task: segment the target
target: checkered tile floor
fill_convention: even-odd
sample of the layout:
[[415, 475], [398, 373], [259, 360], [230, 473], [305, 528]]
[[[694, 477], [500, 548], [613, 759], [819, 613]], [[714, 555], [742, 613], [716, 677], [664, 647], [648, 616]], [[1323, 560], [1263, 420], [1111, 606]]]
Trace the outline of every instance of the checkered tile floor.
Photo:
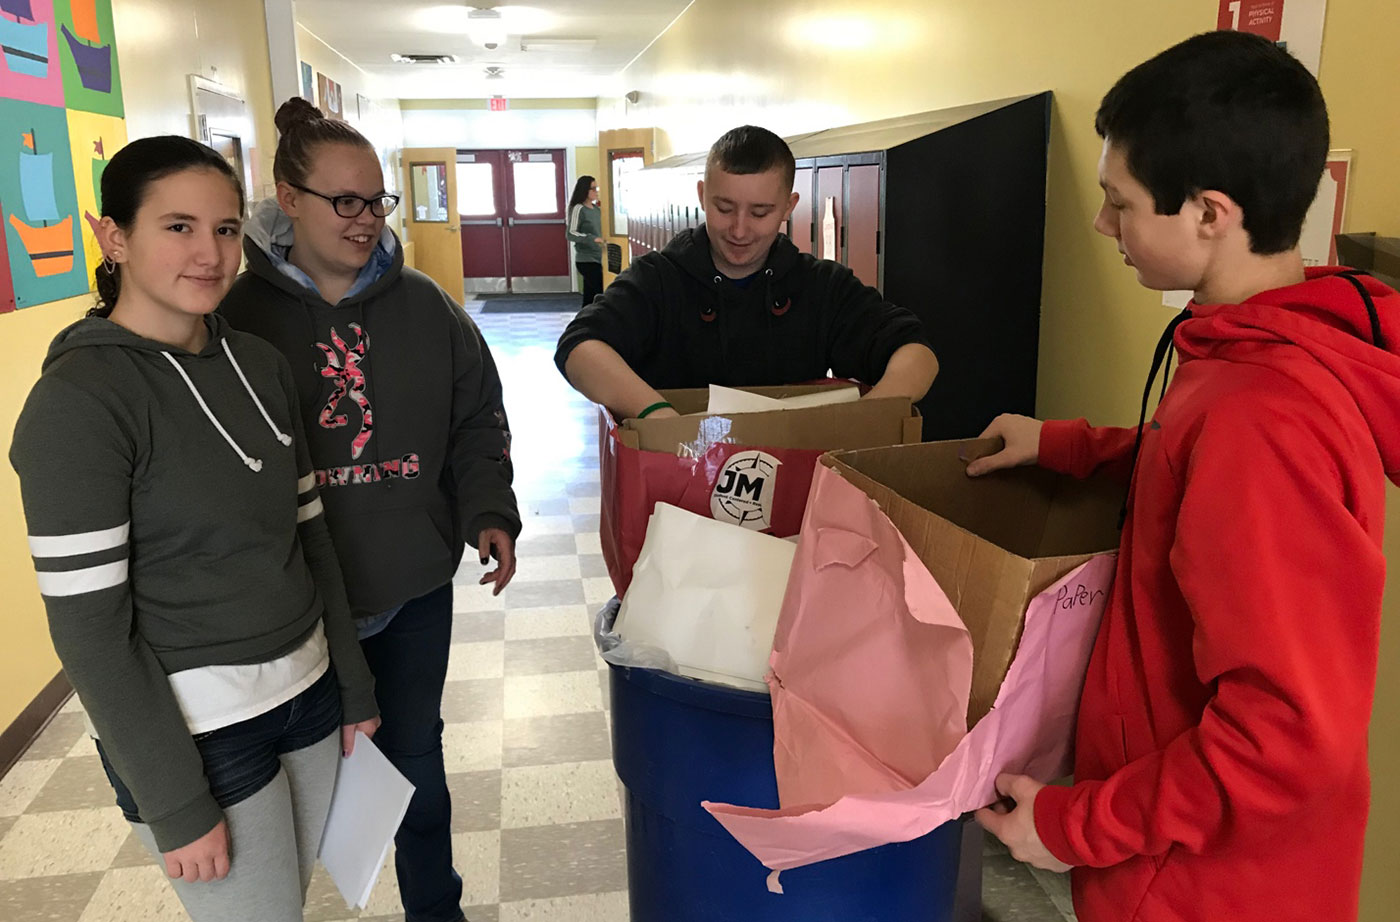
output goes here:
[[[605, 668], [591, 641], [591, 613], [612, 595], [598, 544], [597, 430], [591, 406], [568, 387], [551, 364], [554, 344], [571, 314], [476, 314], [501, 369], [515, 440], [517, 487], [524, 524], [516, 580], [499, 599], [475, 585], [479, 569], [470, 559], [457, 579], [453, 644], [443, 706], [447, 769], [452, 796], [455, 862], [465, 882], [464, 907], [471, 922], [627, 922], [626, 877], [618, 782], [611, 766]], [[171, 889], [117, 811], [75, 698], [0, 783], [0, 919], [10, 922], [159, 922], [186, 918]], [[986, 919], [1060, 922], [1064, 894], [1056, 891], [1054, 902], [1026, 871], [1003, 854], [988, 851]], [[363, 913], [350, 913], [328, 878], [318, 869], [305, 912], [308, 922], [402, 919], [391, 859]]]

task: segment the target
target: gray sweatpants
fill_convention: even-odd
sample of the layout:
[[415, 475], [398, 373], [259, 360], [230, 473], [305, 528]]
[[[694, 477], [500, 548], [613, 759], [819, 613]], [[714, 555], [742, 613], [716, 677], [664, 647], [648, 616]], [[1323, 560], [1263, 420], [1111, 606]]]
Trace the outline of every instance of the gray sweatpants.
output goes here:
[[[302, 922], [306, 893], [319, 851], [339, 763], [340, 735], [339, 727], [320, 742], [280, 757], [281, 769], [273, 780], [256, 794], [224, 810], [230, 836], [230, 872], [223, 880], [190, 883], [178, 878], [171, 883], [193, 922]], [[133, 822], [134, 832], [163, 866], [163, 861], [147, 825]]]

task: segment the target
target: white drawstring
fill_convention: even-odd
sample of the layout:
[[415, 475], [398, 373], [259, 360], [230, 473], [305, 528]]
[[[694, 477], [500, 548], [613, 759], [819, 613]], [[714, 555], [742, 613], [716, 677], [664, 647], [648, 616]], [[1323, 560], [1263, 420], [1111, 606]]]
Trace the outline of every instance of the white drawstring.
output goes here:
[[285, 446], [291, 445], [292, 437], [281, 432], [268, 413], [248, 381], [232, 352], [226, 339], [222, 339], [221, 344], [223, 349], [244, 387], [279, 442]]
[[226, 441], [240, 457], [245, 465], [255, 472], [260, 472], [262, 468], [262, 461], [247, 455], [226, 430], [212, 412], [186, 372], [170, 353], [162, 351], [162, 354], [177, 371], [204, 412], [206, 416]]
[[[248, 455], [232, 437], [216, 417], [183, 367], [169, 352], [163, 351], [161, 353], [176, 370], [206, 416], [232, 449], [237, 453], [247, 467], [256, 473], [261, 471], [264, 462]], [[281, 432], [271, 418], [250, 385], [227, 344], [227, 340], [220, 340], [225, 353], [252, 400], [281, 444], [290, 445], [292, 441], [291, 437]]]

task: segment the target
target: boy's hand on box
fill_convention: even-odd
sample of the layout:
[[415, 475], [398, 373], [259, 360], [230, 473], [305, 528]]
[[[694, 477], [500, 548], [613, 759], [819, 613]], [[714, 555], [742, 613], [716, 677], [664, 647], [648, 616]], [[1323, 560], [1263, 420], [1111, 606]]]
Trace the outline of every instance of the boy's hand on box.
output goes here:
[[1012, 800], [1015, 806], [1009, 808], [1003, 801], [975, 813], [976, 821], [1003, 842], [1015, 859], [1042, 869], [1058, 873], [1068, 871], [1071, 866], [1057, 859], [1044, 845], [1035, 827], [1034, 816], [1034, 803], [1036, 795], [1046, 786], [1030, 777], [1022, 775], [1002, 774], [996, 780], [997, 792]]
[[1002, 450], [994, 454], [971, 461], [967, 468], [967, 474], [972, 477], [981, 476], [994, 471], [1018, 466], [1033, 465], [1038, 462], [1040, 437], [1043, 422], [1029, 417], [1007, 414], [995, 418], [979, 438], [983, 439], [1000, 438], [1004, 443]]

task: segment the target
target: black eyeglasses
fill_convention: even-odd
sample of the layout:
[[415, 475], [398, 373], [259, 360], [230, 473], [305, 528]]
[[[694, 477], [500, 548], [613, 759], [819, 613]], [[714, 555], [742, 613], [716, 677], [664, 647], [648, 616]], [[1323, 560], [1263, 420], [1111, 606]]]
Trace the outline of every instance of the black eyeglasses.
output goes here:
[[330, 196], [294, 183], [288, 183], [294, 188], [329, 201], [337, 215], [344, 218], [354, 218], [360, 216], [367, 206], [375, 217], [386, 217], [393, 212], [400, 200], [398, 195], [386, 194], [371, 199], [349, 194]]

